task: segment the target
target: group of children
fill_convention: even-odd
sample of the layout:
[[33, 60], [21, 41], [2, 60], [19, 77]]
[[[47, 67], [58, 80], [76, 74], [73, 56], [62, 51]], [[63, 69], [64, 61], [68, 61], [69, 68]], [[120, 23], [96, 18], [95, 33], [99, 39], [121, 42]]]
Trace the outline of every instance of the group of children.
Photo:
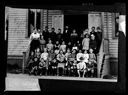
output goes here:
[[[61, 39], [55, 37], [49, 38], [48, 37], [46, 41], [46, 36], [42, 34], [42, 35], [39, 36], [39, 33], [38, 36], [36, 31], [35, 33], [34, 31], [33, 36], [29, 37], [31, 38], [33, 42], [31, 42], [31, 47], [34, 46], [34, 50], [32, 47], [30, 50], [30, 55], [28, 60], [28, 64], [29, 74], [42, 75], [48, 75], [67, 76], [77, 76], [81, 77], [81, 73], [83, 78], [84, 77], [87, 76], [96, 77], [97, 67], [96, 57], [97, 43], [95, 37], [95, 32], [90, 32], [90, 34], [88, 33], [88, 29], [86, 29], [81, 36], [82, 39], [77, 40], [75, 37], [78, 35], [74, 29], [72, 34], [71, 32], [71, 40], [70, 40], [66, 37], [70, 35], [65, 36], [66, 39]], [[36, 44], [40, 43], [39, 44], [39, 45]], [[45, 40], [44, 38], [45, 36]]]

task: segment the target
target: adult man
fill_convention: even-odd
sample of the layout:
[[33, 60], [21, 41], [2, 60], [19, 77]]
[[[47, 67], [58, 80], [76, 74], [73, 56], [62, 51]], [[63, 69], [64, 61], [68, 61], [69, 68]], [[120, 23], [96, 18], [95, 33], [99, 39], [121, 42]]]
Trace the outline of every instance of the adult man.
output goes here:
[[49, 34], [51, 35], [49, 35], [53, 43], [54, 45], [56, 40], [55, 38], [56, 34], [55, 32], [55, 28], [51, 28], [51, 32]]
[[66, 44], [68, 44], [68, 43], [70, 40], [70, 33], [68, 25], [67, 27], [66, 25], [63, 33], [63, 38]]
[[92, 35], [92, 34], [96, 37], [95, 27], [93, 26], [91, 29], [90, 35]]
[[97, 45], [97, 54], [99, 51], [102, 39], [102, 32], [100, 28], [101, 27], [97, 27], [96, 37]]
[[42, 34], [44, 37], [44, 39], [47, 43], [48, 39], [48, 35], [49, 31], [48, 30], [48, 26], [45, 26], [45, 30], [43, 30]]

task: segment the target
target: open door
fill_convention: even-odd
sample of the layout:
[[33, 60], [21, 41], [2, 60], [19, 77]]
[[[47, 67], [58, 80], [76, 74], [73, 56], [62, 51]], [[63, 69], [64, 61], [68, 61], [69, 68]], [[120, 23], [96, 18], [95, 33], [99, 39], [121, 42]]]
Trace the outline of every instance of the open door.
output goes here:
[[57, 30], [58, 32], [59, 27], [63, 33], [64, 21], [64, 15], [53, 15], [52, 18], [52, 27], [54, 27], [56, 32]]

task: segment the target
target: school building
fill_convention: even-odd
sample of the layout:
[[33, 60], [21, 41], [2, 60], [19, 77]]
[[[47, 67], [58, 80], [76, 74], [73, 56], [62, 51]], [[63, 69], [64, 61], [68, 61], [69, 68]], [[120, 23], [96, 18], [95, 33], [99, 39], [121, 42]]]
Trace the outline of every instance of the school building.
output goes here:
[[[44, 30], [45, 26], [48, 26], [50, 30], [53, 26], [56, 30], [59, 28], [61, 28], [63, 32], [63, 30], [65, 25], [72, 25], [72, 27], [76, 27], [81, 31], [80, 29], [89, 28], [90, 30], [92, 26], [96, 26], [94, 27], [101, 26], [103, 38], [99, 54], [97, 58], [98, 72], [97, 71], [99, 78], [102, 73], [102, 76], [107, 75], [113, 75], [117, 76], [118, 74], [118, 37], [116, 37], [115, 28], [116, 18], [119, 14], [118, 13], [103, 11], [97, 11], [89, 10], [91, 11], [86, 11], [80, 10], [82, 11], [67, 9], [69, 10], [55, 9], [32, 9], [22, 8], [6, 7], [5, 10], [5, 22], [9, 22], [4, 26], [8, 26], [8, 29], [5, 31], [7, 35], [6, 36], [8, 40], [8, 49], [7, 64], [12, 64], [10, 65], [16, 64], [21, 68], [23, 68], [23, 52], [27, 52], [29, 44], [29, 35], [31, 34], [31, 30], [34, 26], [42, 31]], [[72, 19], [73, 18], [77, 21], [75, 21]], [[103, 57], [105, 54], [105, 58]], [[77, 24], [72, 24], [75, 23]], [[103, 60], [104, 58], [104, 62]]]

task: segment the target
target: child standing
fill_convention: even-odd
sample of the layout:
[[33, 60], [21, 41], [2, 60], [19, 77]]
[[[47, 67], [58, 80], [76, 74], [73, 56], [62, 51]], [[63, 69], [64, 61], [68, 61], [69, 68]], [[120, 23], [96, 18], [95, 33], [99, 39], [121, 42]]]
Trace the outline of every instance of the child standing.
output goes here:
[[46, 46], [49, 53], [53, 48], [53, 45], [51, 40], [50, 39], [47, 45]]
[[40, 40], [40, 45], [41, 53], [45, 47], [46, 41], [44, 39], [43, 35], [41, 35]]
[[88, 33], [87, 35], [86, 33], [85, 37], [82, 42], [83, 50], [88, 50], [89, 48], [89, 41], [90, 41]]

